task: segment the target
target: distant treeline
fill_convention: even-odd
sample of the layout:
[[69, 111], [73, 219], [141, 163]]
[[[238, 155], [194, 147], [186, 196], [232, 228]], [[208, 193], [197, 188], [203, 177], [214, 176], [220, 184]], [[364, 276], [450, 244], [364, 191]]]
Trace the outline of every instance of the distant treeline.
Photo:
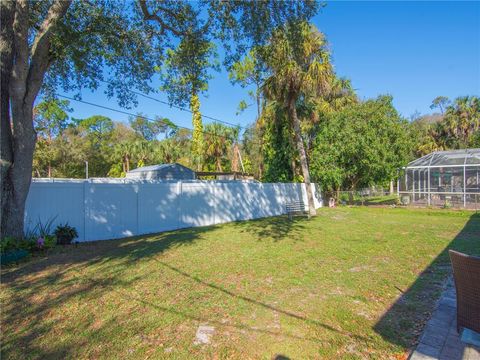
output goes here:
[[[480, 99], [474, 96], [457, 98], [452, 102], [445, 98], [436, 98], [431, 106], [439, 108], [440, 112], [432, 115], [418, 116], [410, 121], [403, 119], [393, 107], [391, 97], [381, 96], [376, 99], [361, 102], [353, 98], [331, 111], [318, 111], [315, 117], [302, 118], [302, 137], [306, 147], [313, 181], [321, 182], [325, 190], [350, 189], [377, 184], [385, 184], [396, 176], [397, 169], [414, 158], [436, 150], [455, 149], [469, 147], [480, 147]], [[65, 100], [49, 100], [41, 103], [35, 107], [35, 121], [38, 137], [34, 160], [34, 177], [64, 177], [85, 178], [85, 160], [89, 166], [89, 177], [122, 177], [129, 169], [152, 164], [177, 162], [190, 167], [195, 167], [195, 162], [191, 155], [192, 131], [178, 127], [171, 121], [165, 118], [157, 118], [153, 121], [148, 120], [140, 114], [126, 124], [98, 115], [83, 119], [69, 118], [69, 102]], [[274, 102], [267, 102], [261, 112], [259, 119], [245, 130], [218, 123], [204, 124], [204, 155], [202, 161], [202, 171], [244, 171], [253, 173], [260, 181], [302, 181], [298, 157], [289, 135], [292, 130], [286, 114]]]

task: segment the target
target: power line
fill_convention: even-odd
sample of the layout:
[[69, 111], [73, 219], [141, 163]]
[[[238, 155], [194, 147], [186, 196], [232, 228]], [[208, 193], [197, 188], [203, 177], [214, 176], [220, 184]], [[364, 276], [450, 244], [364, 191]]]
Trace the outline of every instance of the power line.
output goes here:
[[[146, 117], [142, 115], [132, 113], [121, 110], [116, 109], [106, 106], [89, 102], [64, 95], [58, 94], [57, 92], [56, 96], [66, 99], [86, 104], [92, 106], [119, 113], [135, 117], [139, 117], [152, 122], [158, 121], [153, 119]], [[235, 139], [230, 138], [230, 137], [202, 130], [201, 133], [205, 134], [235, 141]], [[184, 126], [176, 125], [175, 123], [175, 127], [191, 131], [192, 132], [195, 130]], [[259, 142], [258, 145], [262, 145]], [[254, 143], [256, 142], [251, 141]], [[168, 125], [170, 124], [165, 124]]]
[[[190, 109], [186, 108], [176, 105], [170, 103], [150, 96], [133, 90], [128, 89], [130, 92], [137, 95], [169, 106], [189, 113], [193, 113]], [[200, 113], [203, 118], [210, 119], [210, 120], [234, 127], [237, 127], [241, 129], [247, 129], [247, 127], [232, 123]]]
[[[128, 91], [136, 95], [149, 99], [176, 109], [190, 113], [193, 113], [190, 109], [173, 104], [168, 102], [148, 95], [134, 90], [129, 89], [125, 89]], [[203, 118], [209, 119], [213, 121], [222, 123], [230, 126], [237, 127], [242, 129], [246, 129], [249, 127], [245, 126], [242, 126], [238, 124], [231, 123], [217, 118], [200, 113]], [[100, 79], [99, 81], [110, 85], [115, 85], [113, 82], [105, 80]]]

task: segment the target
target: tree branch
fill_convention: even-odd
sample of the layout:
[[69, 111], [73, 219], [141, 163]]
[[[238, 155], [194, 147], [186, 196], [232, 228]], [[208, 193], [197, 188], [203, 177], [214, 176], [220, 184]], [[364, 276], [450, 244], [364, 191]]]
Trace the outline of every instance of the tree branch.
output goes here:
[[[176, 29], [169, 25], [164, 22], [161, 17], [157, 14], [153, 14], [149, 12], [148, 7], [145, 0], [139, 0], [139, 4], [141, 8], [142, 12], [144, 16], [144, 20], [149, 21], [154, 21], [158, 22], [161, 28], [161, 33], [164, 34], [165, 30], [172, 32], [175, 36], [179, 36], [186, 35], [187, 32]], [[178, 15], [167, 9], [161, 7], [161, 10], [167, 13], [171, 16], [178, 20]]]
[[11, 80], [11, 93], [18, 98], [23, 98], [26, 91], [25, 79], [26, 79], [28, 72], [28, 21], [29, 15], [28, 4], [27, 0], [19, 0], [16, 4], [13, 26], [14, 40], [14, 63]]
[[51, 6], [46, 17], [41, 26], [34, 40], [31, 52], [31, 62], [28, 74], [27, 83], [29, 85], [26, 96], [28, 100], [33, 102], [39, 91], [42, 85], [44, 76], [50, 63], [49, 59], [50, 43], [50, 39], [52, 31], [60, 19], [64, 17], [71, 3], [71, 0], [56, 0]]
[[15, 4], [11, 1], [0, 1], [0, 61], [1, 65], [0, 82], [0, 185], [3, 193], [3, 184], [7, 171], [10, 167], [13, 157], [11, 124], [10, 111], [10, 82], [13, 65], [14, 37], [13, 25], [15, 10]]

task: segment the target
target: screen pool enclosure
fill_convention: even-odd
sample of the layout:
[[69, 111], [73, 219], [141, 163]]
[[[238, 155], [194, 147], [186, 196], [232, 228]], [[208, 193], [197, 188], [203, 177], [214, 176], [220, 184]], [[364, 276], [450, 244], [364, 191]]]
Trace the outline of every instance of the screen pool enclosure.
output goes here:
[[480, 149], [464, 149], [462, 150], [439, 151], [431, 153], [413, 161], [403, 168], [397, 186], [400, 201], [404, 204], [451, 207], [459, 207], [475, 209], [480, 209]]

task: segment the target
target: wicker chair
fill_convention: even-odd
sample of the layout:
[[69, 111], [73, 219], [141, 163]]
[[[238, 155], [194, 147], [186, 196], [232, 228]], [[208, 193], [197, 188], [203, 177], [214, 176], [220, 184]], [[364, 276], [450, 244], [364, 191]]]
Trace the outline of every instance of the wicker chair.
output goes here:
[[480, 333], [480, 257], [470, 256], [450, 249], [449, 253], [453, 269], [453, 274], [456, 288], [457, 310], [457, 331], [464, 327]]

